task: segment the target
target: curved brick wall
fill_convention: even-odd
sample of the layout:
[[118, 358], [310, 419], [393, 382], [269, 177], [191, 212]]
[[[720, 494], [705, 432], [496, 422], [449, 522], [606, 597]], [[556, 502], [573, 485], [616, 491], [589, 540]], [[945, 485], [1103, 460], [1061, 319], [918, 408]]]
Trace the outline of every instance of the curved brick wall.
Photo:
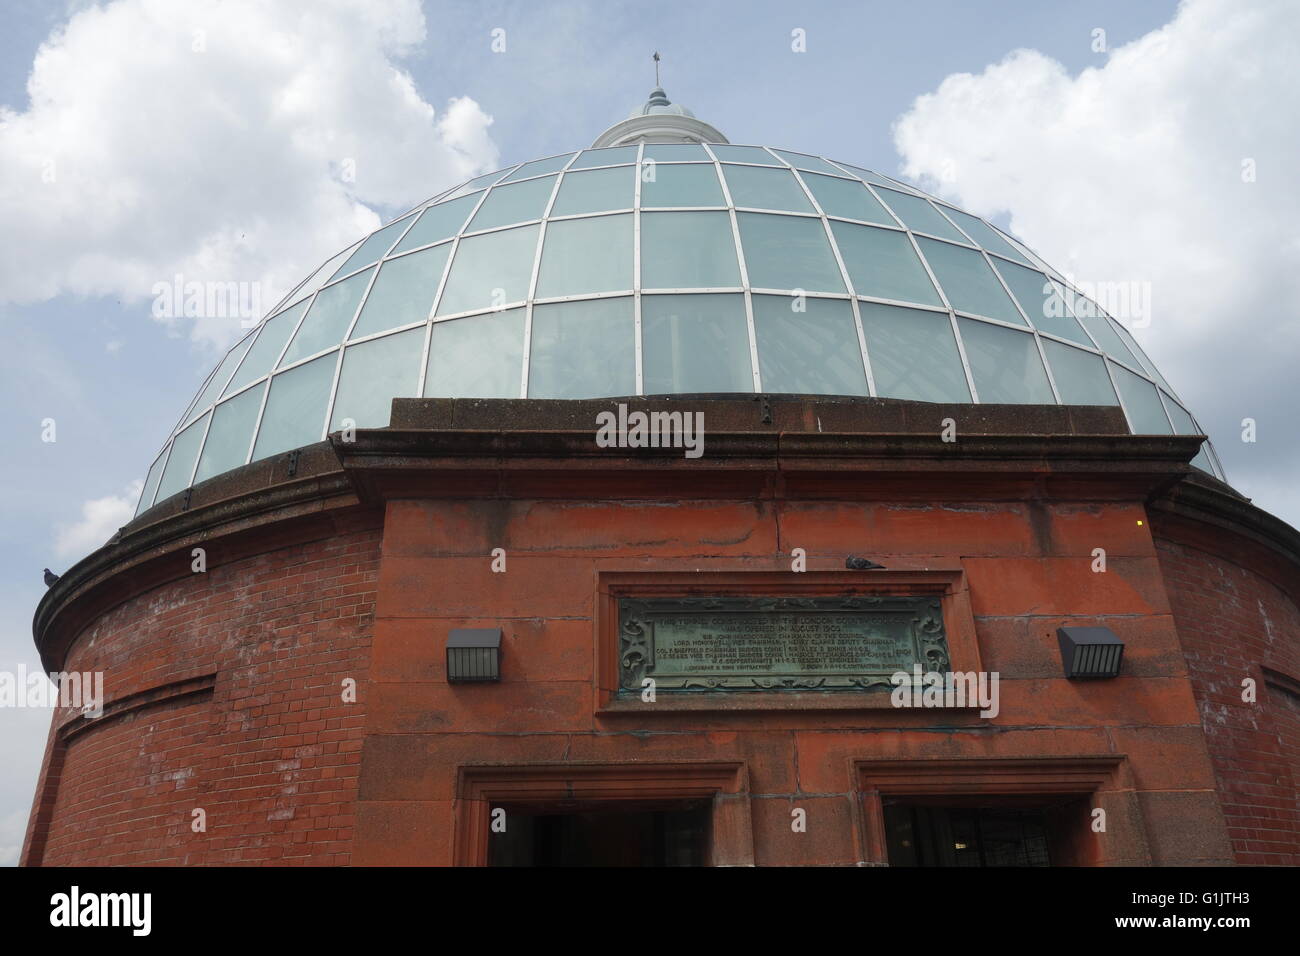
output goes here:
[[[79, 635], [64, 666], [67, 671], [104, 671], [105, 717], [79, 731], [75, 714], [57, 714], [24, 863], [50, 865], [277, 863], [339, 864], [349, 862], [364, 714], [362, 693], [354, 705], [341, 701], [341, 681], [347, 676], [366, 686], [381, 533], [375, 528], [284, 548], [177, 580], [121, 604]], [[194, 808], [206, 811], [206, 833], [191, 831]]]
[[[481, 812], [502, 785], [538, 794], [579, 773], [587, 800], [653, 785], [714, 798], [715, 859], [732, 865], [884, 863], [883, 795], [940, 786], [958, 794], [1067, 794], [1060, 861], [1071, 865], [1297, 863], [1300, 726], [1300, 535], [1219, 487], [1175, 480], [1192, 450], [1189, 438], [1113, 435], [1095, 421], [1029, 421], [1052, 437], [997, 431], [1024, 409], [982, 410], [981, 433], [935, 458], [932, 435], [893, 430], [908, 405], [717, 402], [711, 457], [703, 465], [680, 458], [595, 460], [573, 404], [516, 400], [460, 407], [414, 399], [393, 411], [401, 425], [223, 475], [153, 509], [60, 578], [36, 610], [35, 635], [48, 668], [105, 673], [105, 715], [56, 714], [22, 860], [27, 864], [437, 864], [485, 862]], [[1003, 700], [989, 723], [971, 710], [902, 712], [812, 698], [691, 702], [652, 713], [613, 699], [614, 594], [717, 587], [760, 596], [797, 578], [801, 595], [943, 582], [949, 635], [972, 669], [999, 672]], [[1066, 681], [1055, 634], [1059, 626], [1113, 626], [1127, 642], [1123, 674], [1109, 681]], [[494, 686], [448, 684], [442, 652], [450, 628], [503, 625], [503, 680]], [[845, 572], [843, 556], [856, 551], [881, 559], [887, 572]], [[1105, 808], [1112, 824], [1100, 833], [1087, 825], [1087, 808]], [[189, 573], [191, 547], [209, 548], [207, 573]], [[808, 810], [807, 835], [789, 828], [794, 805]], [[499, 546], [509, 554], [509, 573], [498, 573], [487, 557]], [[1258, 681], [1258, 703], [1239, 700], [1243, 676]], [[806, 551], [805, 574], [790, 575], [793, 548]], [[341, 700], [343, 679], [357, 680], [358, 704]], [[935, 407], [916, 408], [918, 428], [929, 428]], [[206, 832], [192, 832], [193, 810], [206, 811]], [[1093, 570], [1097, 547], [1109, 556], [1104, 575]]]
[[[1222, 555], [1168, 539], [1156, 538], [1158, 557], [1202, 720], [1223, 809], [1238, 864], [1300, 864], [1300, 807], [1296, 794], [1300, 784], [1300, 686], [1293, 681], [1300, 672], [1300, 608], [1292, 598], [1264, 576]], [[1248, 676], [1257, 682], [1257, 703], [1242, 702], [1242, 680]]]

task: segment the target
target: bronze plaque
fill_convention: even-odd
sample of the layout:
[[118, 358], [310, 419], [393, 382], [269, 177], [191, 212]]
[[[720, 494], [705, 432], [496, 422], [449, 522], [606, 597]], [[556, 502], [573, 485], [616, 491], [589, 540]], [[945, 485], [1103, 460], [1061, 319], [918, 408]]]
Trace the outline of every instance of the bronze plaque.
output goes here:
[[891, 686], [890, 677], [898, 671], [948, 671], [949, 657], [939, 597], [932, 595], [919, 596], [654, 598], [619, 598], [619, 655], [621, 692], [640, 692], [645, 678], [654, 678], [656, 690], [850, 690]]

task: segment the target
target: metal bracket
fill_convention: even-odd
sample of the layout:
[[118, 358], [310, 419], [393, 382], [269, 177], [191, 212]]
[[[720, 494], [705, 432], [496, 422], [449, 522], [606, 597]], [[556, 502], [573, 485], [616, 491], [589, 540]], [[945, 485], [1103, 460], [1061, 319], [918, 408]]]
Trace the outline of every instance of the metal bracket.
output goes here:
[[772, 424], [772, 414], [770, 402], [770, 398], [765, 394], [762, 398], [761, 410], [762, 408], [762, 418], [761, 420], [763, 424]]
[[287, 454], [288, 466], [288, 477], [293, 477], [296, 475], [300, 454], [300, 450], [294, 450]]
[[185, 490], [182, 505], [182, 510], [184, 511], [189, 509], [191, 502], [193, 488], [191, 487]]

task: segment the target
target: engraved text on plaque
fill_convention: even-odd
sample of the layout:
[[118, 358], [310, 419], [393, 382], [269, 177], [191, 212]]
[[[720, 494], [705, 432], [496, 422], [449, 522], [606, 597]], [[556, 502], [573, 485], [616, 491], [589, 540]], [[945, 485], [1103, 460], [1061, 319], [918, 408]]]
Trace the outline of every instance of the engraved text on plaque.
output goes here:
[[653, 678], [657, 690], [750, 690], [789, 689], [848, 690], [891, 686], [889, 677], [899, 670], [909, 672], [919, 663], [924, 671], [948, 671], [948, 650], [939, 598], [935, 595], [913, 596], [862, 596], [823, 598], [730, 597], [708, 598], [620, 598], [619, 603], [619, 643], [620, 689], [639, 691], [645, 678]]

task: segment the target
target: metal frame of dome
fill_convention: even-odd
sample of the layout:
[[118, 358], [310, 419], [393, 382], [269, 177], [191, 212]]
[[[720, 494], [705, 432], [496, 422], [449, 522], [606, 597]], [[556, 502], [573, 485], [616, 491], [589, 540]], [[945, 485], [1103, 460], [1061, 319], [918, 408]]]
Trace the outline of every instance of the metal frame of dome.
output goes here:
[[[363, 346], [423, 329], [422, 348], [413, 347], [403, 355], [420, 355], [409, 385], [377, 396], [386, 407], [394, 396], [424, 397], [430, 376], [430, 346], [434, 331], [445, 323], [523, 312], [518, 393], [497, 397], [529, 397], [535, 311], [564, 304], [627, 300], [630, 307], [634, 374], [627, 389], [610, 394], [571, 397], [614, 397], [645, 392], [644, 302], [662, 296], [730, 296], [742, 299], [753, 392], [763, 391], [762, 358], [755, 318], [755, 299], [776, 296], [847, 302], [867, 394], [880, 395], [872, 364], [873, 337], [864, 332], [863, 311], [870, 305], [946, 317], [971, 404], [982, 402], [966, 339], [1000, 327], [1031, 336], [1034, 348], [1023, 353], [1037, 356], [1053, 403], [1064, 404], [1046, 343], [1100, 357], [1109, 390], [1133, 427], [1155, 421], [1161, 434], [1204, 433], [1128, 332], [1025, 246], [983, 220], [883, 175], [816, 156], [761, 146], [746, 147], [727, 144], [668, 145], [642, 142], [600, 151], [595, 148], [518, 164], [471, 180], [420, 204], [323, 263], [226, 354], [182, 415], [148, 474], [137, 513], [213, 474], [324, 439], [332, 428], [347, 358]], [[674, 213], [726, 215], [738, 281], [729, 285], [643, 286], [642, 252], [645, 217]], [[627, 282], [611, 288], [538, 296], [549, 232], [562, 234], [567, 224], [613, 219], [630, 218], [631, 259]], [[790, 231], [785, 238], [795, 243], [796, 221], [815, 223], [832, 256], [841, 291], [751, 283], [755, 246], [746, 240], [742, 226], [758, 222], [750, 217], [765, 217], [766, 226]], [[440, 313], [460, 257], [477, 239], [514, 233], [516, 239], [529, 228], [537, 232], [520, 254], [532, 260], [521, 294], [503, 301]], [[936, 296], [934, 303], [872, 294], [858, 289], [862, 277], [849, 264], [834, 224], [902, 236]], [[351, 338], [370, 304], [379, 275], [391, 264], [439, 249], [446, 249], [426, 308], [410, 321]], [[326, 397], [320, 424], [259, 449], [268, 425], [267, 409], [277, 383], [288, 393], [285, 376], [320, 361], [317, 391]], [[644, 206], [645, 170], [692, 166], [711, 169], [723, 201], [707, 205]], [[628, 205], [553, 215], [566, 180], [576, 172], [627, 169], [634, 182]], [[1043, 273], [1044, 299], [1083, 301], [1095, 315], [1067, 313], [1082, 335], [1075, 341], [1040, 327], [1005, 275], [1013, 266]], [[1000, 317], [954, 306], [959, 282], [936, 268], [938, 258], [955, 255], [996, 282], [984, 291], [1002, 294], [1011, 308]], [[736, 204], [733, 195], [735, 169], [768, 170], [797, 186], [800, 209]], [[334, 299], [350, 281], [360, 292], [351, 303], [344, 301], [337, 328], [343, 332], [285, 363], [306, 324], [326, 292]], [[860, 185], [885, 215], [880, 222], [828, 213], [815, 193], [818, 177]], [[233, 403], [242, 398], [245, 417], [259, 388], [262, 392], [246, 440], [229, 445], [219, 467], [200, 473], [218, 411], [233, 418]], [[537, 215], [472, 228], [481, 210], [506, 187], [533, 183]], [[403, 248], [427, 212], [474, 195], [453, 234]], [[244, 363], [265, 336], [272, 361], [248, 379]], [[1222, 478], [1223, 471], [1208, 441], [1194, 463]], [[1130, 389], [1147, 385], [1156, 398], [1140, 418]], [[277, 347], [265, 329], [280, 318], [287, 333]], [[699, 159], [655, 159], [678, 150], [698, 150]], [[291, 406], [275, 414], [302, 413]], [[334, 364], [325, 388], [328, 363]]]

